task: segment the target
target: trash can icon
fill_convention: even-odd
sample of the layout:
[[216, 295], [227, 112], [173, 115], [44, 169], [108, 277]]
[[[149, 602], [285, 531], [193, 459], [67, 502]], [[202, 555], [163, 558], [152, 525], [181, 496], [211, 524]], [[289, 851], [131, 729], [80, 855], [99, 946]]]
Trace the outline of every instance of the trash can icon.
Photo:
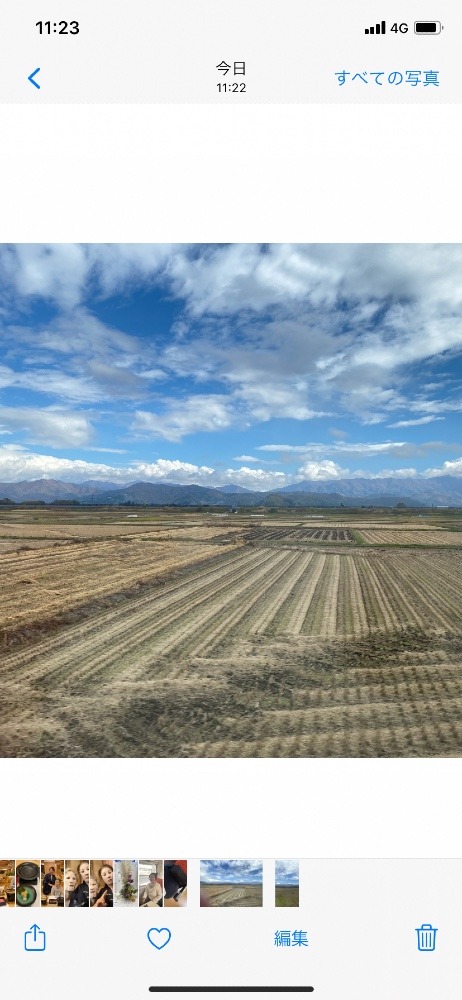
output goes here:
[[418, 950], [427, 952], [436, 950], [436, 934], [438, 929], [431, 926], [431, 924], [422, 924], [421, 928], [416, 928], [416, 931], [418, 939]]

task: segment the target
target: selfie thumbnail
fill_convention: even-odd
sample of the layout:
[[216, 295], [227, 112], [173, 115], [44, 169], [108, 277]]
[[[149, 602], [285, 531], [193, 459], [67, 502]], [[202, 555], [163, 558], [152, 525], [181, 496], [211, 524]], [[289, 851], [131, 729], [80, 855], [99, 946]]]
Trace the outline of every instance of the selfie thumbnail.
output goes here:
[[89, 892], [89, 899], [90, 907], [96, 907], [101, 908], [113, 906], [114, 865], [114, 861], [99, 861], [91, 860], [90, 865]]
[[89, 907], [89, 876], [90, 868], [89, 861], [85, 860], [65, 860], [65, 872], [64, 879], [65, 891], [64, 895], [66, 907], [75, 908], [82, 908]]

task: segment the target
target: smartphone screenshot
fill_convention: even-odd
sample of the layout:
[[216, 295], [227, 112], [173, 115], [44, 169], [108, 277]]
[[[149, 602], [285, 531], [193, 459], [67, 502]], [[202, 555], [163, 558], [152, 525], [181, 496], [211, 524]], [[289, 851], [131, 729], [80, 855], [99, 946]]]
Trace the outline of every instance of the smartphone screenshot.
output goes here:
[[0, 963], [3, 993], [12, 1000], [88, 1000], [192, 996], [337, 1000], [460, 998], [462, 688], [462, 281], [460, 9], [447, 0], [436, 6], [313, 5], [303, 0], [163, 0], [36, 5], [25, 0], [0, 12], [1, 239], [0, 246], [0, 739], [2, 806], [0, 849]]

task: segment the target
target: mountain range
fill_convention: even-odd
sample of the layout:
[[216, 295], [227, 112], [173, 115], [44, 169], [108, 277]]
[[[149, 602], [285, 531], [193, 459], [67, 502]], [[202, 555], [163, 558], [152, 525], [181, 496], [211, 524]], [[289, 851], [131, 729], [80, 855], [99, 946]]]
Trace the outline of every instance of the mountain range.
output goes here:
[[254, 491], [231, 484], [221, 488], [205, 487], [198, 485], [181, 485], [165, 482], [137, 482], [121, 486], [117, 484], [92, 480], [76, 484], [49, 479], [11, 483], [0, 483], [0, 497], [15, 502], [38, 501], [49, 503], [57, 500], [78, 501], [87, 504], [133, 504], [193, 506], [199, 505], [236, 507], [251, 506], [282, 506], [286, 507], [309, 506], [394, 506], [400, 502], [410, 506], [462, 506], [462, 477], [446, 476], [427, 478], [423, 477], [403, 478], [394, 477], [374, 479], [361, 478], [314, 482], [304, 481], [267, 492]]

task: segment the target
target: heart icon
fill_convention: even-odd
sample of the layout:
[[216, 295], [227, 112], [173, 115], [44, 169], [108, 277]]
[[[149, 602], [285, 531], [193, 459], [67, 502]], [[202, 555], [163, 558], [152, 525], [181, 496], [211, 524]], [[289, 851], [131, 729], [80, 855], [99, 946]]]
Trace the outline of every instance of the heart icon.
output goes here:
[[167, 928], [159, 928], [153, 927], [147, 932], [147, 936], [150, 943], [152, 945], [158, 950], [160, 950], [168, 944], [171, 938], [171, 931]]

